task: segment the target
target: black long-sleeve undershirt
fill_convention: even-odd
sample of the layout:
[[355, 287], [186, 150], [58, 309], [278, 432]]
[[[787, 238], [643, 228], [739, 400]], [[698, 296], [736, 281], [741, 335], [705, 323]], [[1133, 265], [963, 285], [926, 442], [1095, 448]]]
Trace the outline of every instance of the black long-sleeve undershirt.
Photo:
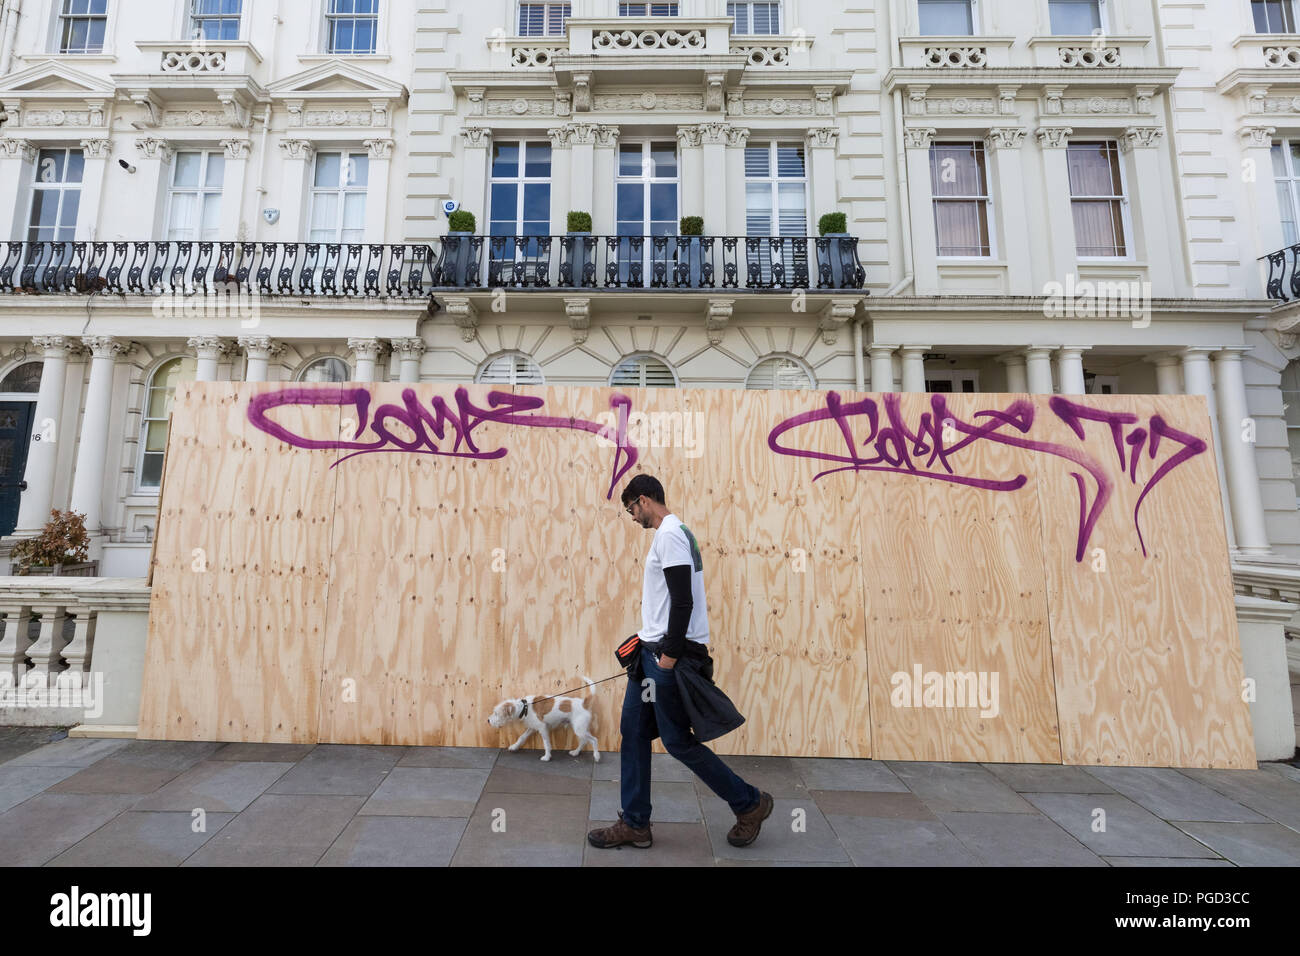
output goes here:
[[662, 654], [674, 659], [679, 659], [686, 650], [687, 640], [686, 635], [693, 610], [693, 603], [691, 581], [693, 570], [692, 565], [678, 565], [663, 569], [671, 603], [666, 633], [658, 644]]

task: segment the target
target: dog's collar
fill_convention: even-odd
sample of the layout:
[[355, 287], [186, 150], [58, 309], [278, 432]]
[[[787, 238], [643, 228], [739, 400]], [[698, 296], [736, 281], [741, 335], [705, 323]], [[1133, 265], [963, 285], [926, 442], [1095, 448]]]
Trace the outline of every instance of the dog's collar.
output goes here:
[[526, 699], [521, 699], [522, 709], [519, 715], [520, 720], [526, 716], [528, 712], [529, 704]]

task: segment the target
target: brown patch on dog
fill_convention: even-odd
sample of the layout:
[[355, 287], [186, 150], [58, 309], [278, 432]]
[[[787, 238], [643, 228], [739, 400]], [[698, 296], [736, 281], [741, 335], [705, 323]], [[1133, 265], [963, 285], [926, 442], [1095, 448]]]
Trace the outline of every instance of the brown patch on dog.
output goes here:
[[554, 700], [544, 700], [531, 705], [531, 709], [536, 713], [539, 718], [544, 718], [554, 707]]
[[571, 701], [565, 700], [560, 701], [559, 706], [559, 710], [566, 713], [570, 711], [571, 707]]

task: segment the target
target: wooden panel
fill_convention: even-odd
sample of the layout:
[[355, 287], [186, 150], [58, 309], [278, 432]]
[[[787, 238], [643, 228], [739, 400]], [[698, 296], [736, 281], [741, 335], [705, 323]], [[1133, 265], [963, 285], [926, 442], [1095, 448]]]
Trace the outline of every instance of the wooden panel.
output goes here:
[[[250, 400], [256, 395], [281, 392], [279, 383], [186, 383], [177, 386], [165, 476], [166, 499], [161, 501], [140, 718], [140, 737], [165, 739], [311, 743], [318, 739], [317, 709], [330, 565], [330, 527], [335, 511], [335, 471], [330, 470], [331, 454], [294, 447], [252, 426], [247, 418]], [[340, 412], [337, 404], [308, 405], [290, 404], [268, 411], [268, 417], [296, 435], [337, 435]], [[313, 386], [323, 392], [335, 386]]]
[[[1122, 460], [1108, 422], [1083, 421], [1081, 440], [1059, 415], [1040, 405], [1033, 436], [1086, 452], [1088, 457], [1075, 465], [1056, 457], [1039, 456], [1039, 489], [1043, 507], [1045, 548], [1064, 763], [1252, 768], [1255, 758], [1248, 706], [1241, 699], [1242, 664], [1213, 445], [1205, 400], [1198, 396], [1088, 396], [1085, 406], [1126, 415], [1128, 420], [1117, 424]], [[1083, 477], [1089, 510], [1096, 499], [1097, 482], [1088, 469], [1096, 469], [1114, 490], [1089, 537], [1081, 545], [1077, 473]], [[1165, 434], [1151, 458], [1151, 433], [1168, 428], [1203, 441], [1207, 447], [1157, 478], [1160, 469], [1188, 447], [1179, 434]], [[1138, 499], [1149, 490], [1135, 519]]]

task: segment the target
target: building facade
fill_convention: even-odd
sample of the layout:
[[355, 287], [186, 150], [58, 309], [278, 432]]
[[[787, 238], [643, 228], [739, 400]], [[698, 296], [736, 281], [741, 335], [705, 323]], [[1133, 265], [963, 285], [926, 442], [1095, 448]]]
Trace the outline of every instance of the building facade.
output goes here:
[[[1293, 449], [1300, 450], [1300, 282], [1293, 250], [1300, 218], [1300, 39], [1292, 0], [1139, 3], [1125, 0], [622, 1], [444, 0], [5, 0], [0, 17], [0, 227], [9, 231], [0, 265], [0, 555], [42, 525], [52, 506], [85, 512], [102, 576], [146, 574], [172, 389], [179, 380], [472, 382], [731, 388], [1206, 395], [1212, 414], [1238, 592], [1265, 602], [1300, 594], [1300, 532]], [[702, 237], [683, 235], [682, 218], [703, 218]], [[475, 215], [473, 227], [448, 221], [452, 208]]]

